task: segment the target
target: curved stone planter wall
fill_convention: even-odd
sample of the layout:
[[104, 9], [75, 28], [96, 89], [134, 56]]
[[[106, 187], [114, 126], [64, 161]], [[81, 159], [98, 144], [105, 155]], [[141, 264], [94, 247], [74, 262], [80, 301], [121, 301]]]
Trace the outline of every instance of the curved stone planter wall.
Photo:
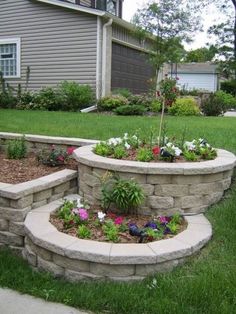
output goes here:
[[99, 156], [92, 152], [92, 145], [81, 147], [74, 151], [74, 155], [79, 165], [79, 194], [85, 198], [91, 204], [99, 204], [101, 199], [101, 184], [99, 178], [108, 171], [115, 171], [121, 178], [128, 179], [132, 178], [141, 185], [145, 194], [145, 200], [140, 208], [140, 212], [147, 214], [172, 214], [177, 211], [181, 213], [197, 213], [204, 212], [207, 207], [219, 201], [222, 197], [225, 190], [229, 188], [234, 167], [236, 163], [236, 157], [230, 152], [223, 150], [218, 150], [218, 157], [214, 160], [195, 163], [150, 163], [118, 160]]
[[188, 223], [187, 229], [173, 238], [144, 244], [117, 244], [78, 239], [60, 232], [49, 222], [50, 213], [58, 209], [62, 202], [56, 201], [30, 212], [25, 220], [26, 242], [24, 252], [24, 256], [33, 267], [51, 272], [56, 276], [62, 276], [71, 281], [77, 281], [83, 279], [101, 279], [107, 278], [120, 281], [135, 280], [140, 280], [153, 273], [167, 271], [182, 263], [186, 257], [192, 255], [203, 247], [211, 237], [212, 233], [211, 226], [207, 219], [202, 215], [185, 217]]

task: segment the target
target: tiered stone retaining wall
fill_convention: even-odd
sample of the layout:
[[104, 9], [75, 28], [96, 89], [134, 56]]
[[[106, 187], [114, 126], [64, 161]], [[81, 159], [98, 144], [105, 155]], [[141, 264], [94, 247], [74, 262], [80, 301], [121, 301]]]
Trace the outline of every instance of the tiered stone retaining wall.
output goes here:
[[207, 219], [202, 215], [185, 217], [188, 223], [187, 229], [173, 238], [165, 240], [152, 242], [145, 244], [118, 244], [101, 242], [79, 239], [59, 232], [49, 221], [50, 213], [59, 208], [62, 202], [56, 201], [31, 212], [27, 215], [25, 223], [26, 237], [26, 242], [23, 254], [30, 264], [38, 269], [49, 271], [56, 276], [63, 277], [71, 281], [77, 281], [85, 279], [92, 279], [94, 280], [108, 278], [114, 280], [123, 281], [140, 280], [153, 273], [158, 272], [169, 271], [179, 264], [182, 264], [185, 258], [200, 250], [209, 240], [212, 234], [211, 226]]
[[188, 213], [200, 213], [205, 211], [207, 207], [217, 202], [222, 198], [224, 191], [230, 187], [233, 171], [236, 161], [234, 154], [224, 150], [218, 150], [218, 156], [215, 160], [192, 163], [188, 162], [184, 163], [148, 163], [133, 161], [118, 160], [99, 156], [92, 152], [92, 146], [86, 146], [75, 150], [74, 155], [79, 164], [78, 166], [79, 176], [79, 194], [91, 204], [96, 205], [100, 204], [101, 200], [101, 183], [100, 178], [108, 171], [114, 172], [124, 179], [133, 179], [140, 184], [143, 189], [145, 195], [145, 199], [139, 211], [145, 214], [166, 214], [170, 215], [174, 213], [179, 212], [183, 214]]

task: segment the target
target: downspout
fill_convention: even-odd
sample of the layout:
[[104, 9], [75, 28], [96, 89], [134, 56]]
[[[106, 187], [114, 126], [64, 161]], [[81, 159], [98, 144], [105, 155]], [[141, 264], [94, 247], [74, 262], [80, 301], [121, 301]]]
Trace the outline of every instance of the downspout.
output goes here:
[[107, 31], [108, 27], [112, 25], [113, 21], [113, 20], [111, 17], [108, 22], [103, 25], [103, 37], [102, 54], [102, 96], [103, 98], [106, 94], [106, 80], [107, 74], [106, 76], [107, 64]]

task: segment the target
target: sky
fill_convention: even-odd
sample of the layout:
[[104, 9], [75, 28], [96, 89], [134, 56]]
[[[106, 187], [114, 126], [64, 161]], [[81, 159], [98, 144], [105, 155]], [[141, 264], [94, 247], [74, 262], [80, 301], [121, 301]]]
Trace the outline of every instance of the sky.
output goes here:
[[[209, 37], [208, 37], [206, 32], [209, 26], [213, 24], [216, 19], [217, 19], [219, 23], [219, 14], [213, 6], [212, 6], [208, 8], [208, 11], [203, 14], [203, 16], [204, 32], [200, 32], [195, 35], [194, 40], [191, 44], [187, 44], [185, 45], [185, 49], [189, 50], [203, 47], [206, 43], [210, 41]], [[148, 3], [148, 1], [146, 0], [124, 0], [123, 17], [125, 20], [130, 21], [130, 20], [137, 10], [137, 9], [142, 8], [142, 6]]]

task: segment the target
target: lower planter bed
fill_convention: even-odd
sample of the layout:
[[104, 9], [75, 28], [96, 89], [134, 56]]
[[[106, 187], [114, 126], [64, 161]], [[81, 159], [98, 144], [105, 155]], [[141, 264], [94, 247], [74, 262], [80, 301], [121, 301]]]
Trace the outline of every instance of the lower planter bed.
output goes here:
[[[60, 232], [49, 222], [50, 214], [58, 209], [63, 202], [58, 200], [28, 213], [25, 222], [26, 243], [24, 250], [24, 256], [32, 266], [52, 273], [56, 276], [63, 277], [71, 281], [77, 281], [87, 279], [109, 279], [121, 281], [140, 280], [153, 273], [158, 272], [168, 271], [172, 269], [183, 262], [185, 258], [192, 255], [198, 251], [210, 240], [212, 233], [212, 229], [208, 220], [201, 214], [190, 216], [184, 216], [188, 224], [187, 229], [171, 239], [164, 240], [142, 244], [117, 244], [78, 239]], [[79, 198], [76, 194], [75, 198]]]

